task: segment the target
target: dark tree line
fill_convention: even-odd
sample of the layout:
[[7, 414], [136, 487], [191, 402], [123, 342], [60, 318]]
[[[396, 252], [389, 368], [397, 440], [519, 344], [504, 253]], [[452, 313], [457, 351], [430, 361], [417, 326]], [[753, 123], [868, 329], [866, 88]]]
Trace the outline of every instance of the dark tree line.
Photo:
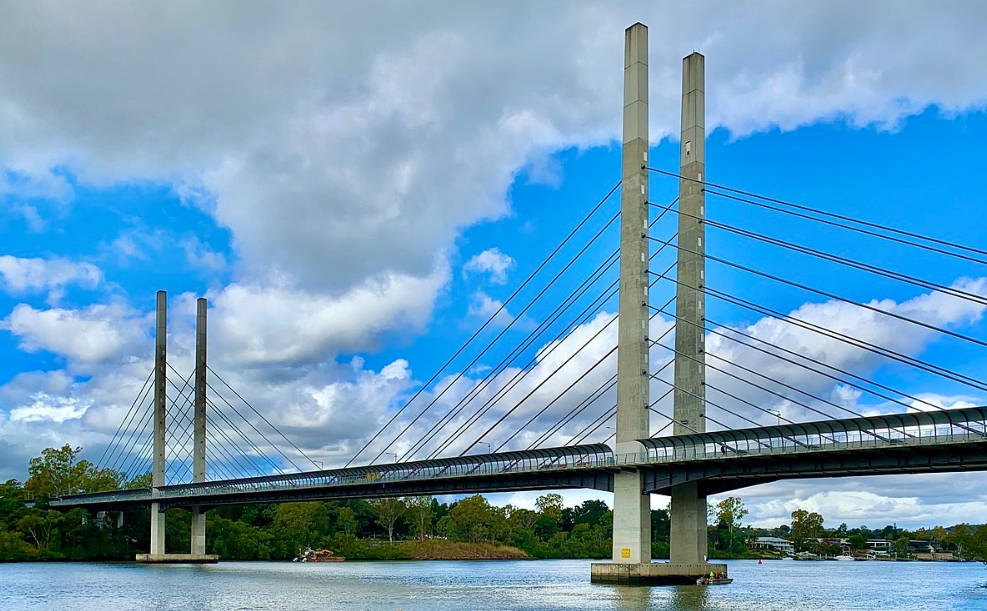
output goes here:
[[[575, 507], [565, 507], [559, 494], [546, 494], [538, 498], [535, 509], [493, 506], [480, 494], [447, 504], [430, 497], [222, 506], [208, 512], [206, 550], [228, 560], [285, 560], [295, 557], [301, 549], [325, 547], [350, 558], [412, 558], [411, 542], [452, 542], [466, 545], [511, 546], [534, 558], [608, 558], [611, 554], [613, 513], [603, 501], [588, 500]], [[29, 463], [29, 477], [23, 484], [12, 479], [0, 485], [0, 560], [123, 560], [149, 549], [149, 514], [145, 509], [111, 513], [93, 515], [82, 508], [61, 512], [47, 508], [47, 500], [60, 495], [148, 487], [148, 475], [131, 478], [117, 471], [96, 469], [90, 462], [78, 459], [81, 449], [68, 446], [47, 449]], [[791, 540], [798, 550], [819, 549], [818, 537], [843, 537], [860, 546], [868, 539], [885, 538], [907, 543], [908, 538], [933, 540], [953, 544], [961, 556], [987, 560], [987, 526], [962, 525], [909, 532], [889, 526], [882, 529], [825, 529], [820, 514], [801, 510], [793, 511], [791, 523], [770, 531], [742, 525], [747, 511], [739, 497], [730, 497], [710, 507], [708, 532], [710, 557], [751, 557], [750, 543], [759, 535], [773, 534]], [[181, 553], [189, 550], [190, 514], [178, 508], [167, 512], [167, 552]], [[653, 557], [668, 558], [670, 526], [667, 510], [652, 510]], [[25, 498], [35, 499], [35, 507], [25, 507]]]

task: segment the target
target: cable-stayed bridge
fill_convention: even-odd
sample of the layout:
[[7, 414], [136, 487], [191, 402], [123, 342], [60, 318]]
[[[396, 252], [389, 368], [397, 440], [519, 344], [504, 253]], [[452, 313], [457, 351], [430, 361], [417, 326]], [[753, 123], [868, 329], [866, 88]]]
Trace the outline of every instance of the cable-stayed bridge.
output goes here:
[[[484, 322], [342, 467], [325, 469], [277, 429], [274, 405], [257, 409], [206, 363], [206, 300], [199, 300], [195, 368], [187, 377], [172, 368], [167, 359], [166, 296], [158, 293], [155, 367], [97, 465], [130, 474], [150, 473], [150, 481], [135, 489], [64, 495], [51, 501], [52, 507], [108, 510], [149, 505], [152, 517], [151, 557], [164, 555], [164, 511], [175, 506], [193, 509], [192, 554], [205, 554], [205, 510], [223, 504], [591, 487], [614, 493], [613, 564], [594, 565], [593, 578], [602, 581], [676, 581], [727, 568], [706, 563], [706, 496], [777, 479], [987, 470], [987, 407], [947, 408], [900, 381], [926, 378], [968, 395], [987, 392], [987, 383], [958, 364], [919, 357], [918, 346], [935, 340], [972, 350], [987, 349], [987, 341], [958, 328], [953, 319], [977, 319], [987, 308], [987, 288], [981, 280], [946, 282], [866, 256], [892, 249], [939, 261], [954, 261], [972, 278], [987, 265], [987, 251], [911, 231], [709, 181], [706, 176], [704, 57], [692, 53], [683, 62], [682, 125], [679, 169], [664, 169], [648, 159], [647, 29], [638, 23], [626, 32], [622, 175], [536, 268]], [[650, 564], [650, 494], [671, 495], [672, 563]], [[840, 279], [853, 273], [920, 294], [902, 303], [867, 301], [847, 295]], [[835, 288], [810, 271], [823, 263], [834, 268]], [[811, 305], [794, 308], [765, 299], [776, 292], [785, 302]], [[754, 315], [758, 323], [729, 324]]]

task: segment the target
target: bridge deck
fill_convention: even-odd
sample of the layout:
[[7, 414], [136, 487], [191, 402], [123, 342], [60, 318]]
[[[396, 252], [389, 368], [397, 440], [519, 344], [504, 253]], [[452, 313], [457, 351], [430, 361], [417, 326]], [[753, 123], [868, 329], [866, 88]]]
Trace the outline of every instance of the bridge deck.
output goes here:
[[667, 493], [670, 486], [689, 481], [706, 480], [709, 494], [783, 478], [826, 477], [931, 471], [987, 470], [987, 406], [944, 411], [921, 412], [720, 431], [642, 440], [642, 453], [617, 455], [606, 445], [596, 444], [468, 456], [419, 461], [166, 486], [155, 490], [141, 489], [74, 495], [50, 500], [54, 508], [88, 507], [106, 509], [149, 504], [153, 498], [165, 507], [424, 494], [446, 494], [577, 487], [612, 490], [612, 474], [622, 469], [641, 469], [647, 473], [644, 492]]

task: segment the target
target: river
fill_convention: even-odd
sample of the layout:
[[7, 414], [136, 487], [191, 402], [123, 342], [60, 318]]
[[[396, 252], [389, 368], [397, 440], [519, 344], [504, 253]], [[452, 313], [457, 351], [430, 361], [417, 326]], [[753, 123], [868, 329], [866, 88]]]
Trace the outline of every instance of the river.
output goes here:
[[803, 562], [783, 561], [730, 561], [728, 574], [736, 580], [732, 585], [704, 587], [619, 587], [589, 584], [589, 561], [561, 560], [557, 561], [456, 561], [316, 564], [227, 562], [209, 566], [150, 566], [127, 563], [44, 563], [0, 564], [0, 609], [17, 611], [39, 609], [100, 611], [135, 610], [247, 610], [290, 609], [321, 611], [529, 610], [534, 611], [593, 610], [781, 611], [848, 610], [987, 610], [987, 571], [981, 563]]

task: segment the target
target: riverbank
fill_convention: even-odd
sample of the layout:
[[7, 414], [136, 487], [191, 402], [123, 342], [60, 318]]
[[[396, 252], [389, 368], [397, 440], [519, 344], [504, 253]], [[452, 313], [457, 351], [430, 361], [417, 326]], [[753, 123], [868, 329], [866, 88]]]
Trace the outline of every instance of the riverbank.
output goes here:
[[392, 542], [377, 540], [358, 539], [351, 537], [338, 537], [330, 547], [335, 555], [344, 557], [348, 560], [378, 561], [385, 560], [514, 560], [531, 559], [531, 555], [516, 547], [491, 543], [473, 543], [452, 541], [444, 539], [410, 540]]
[[509, 560], [530, 559], [529, 555], [522, 550], [511, 546], [482, 543], [466, 543], [441, 540], [430, 540], [426, 541], [410, 541], [399, 543], [398, 547], [409, 554], [411, 560]]

